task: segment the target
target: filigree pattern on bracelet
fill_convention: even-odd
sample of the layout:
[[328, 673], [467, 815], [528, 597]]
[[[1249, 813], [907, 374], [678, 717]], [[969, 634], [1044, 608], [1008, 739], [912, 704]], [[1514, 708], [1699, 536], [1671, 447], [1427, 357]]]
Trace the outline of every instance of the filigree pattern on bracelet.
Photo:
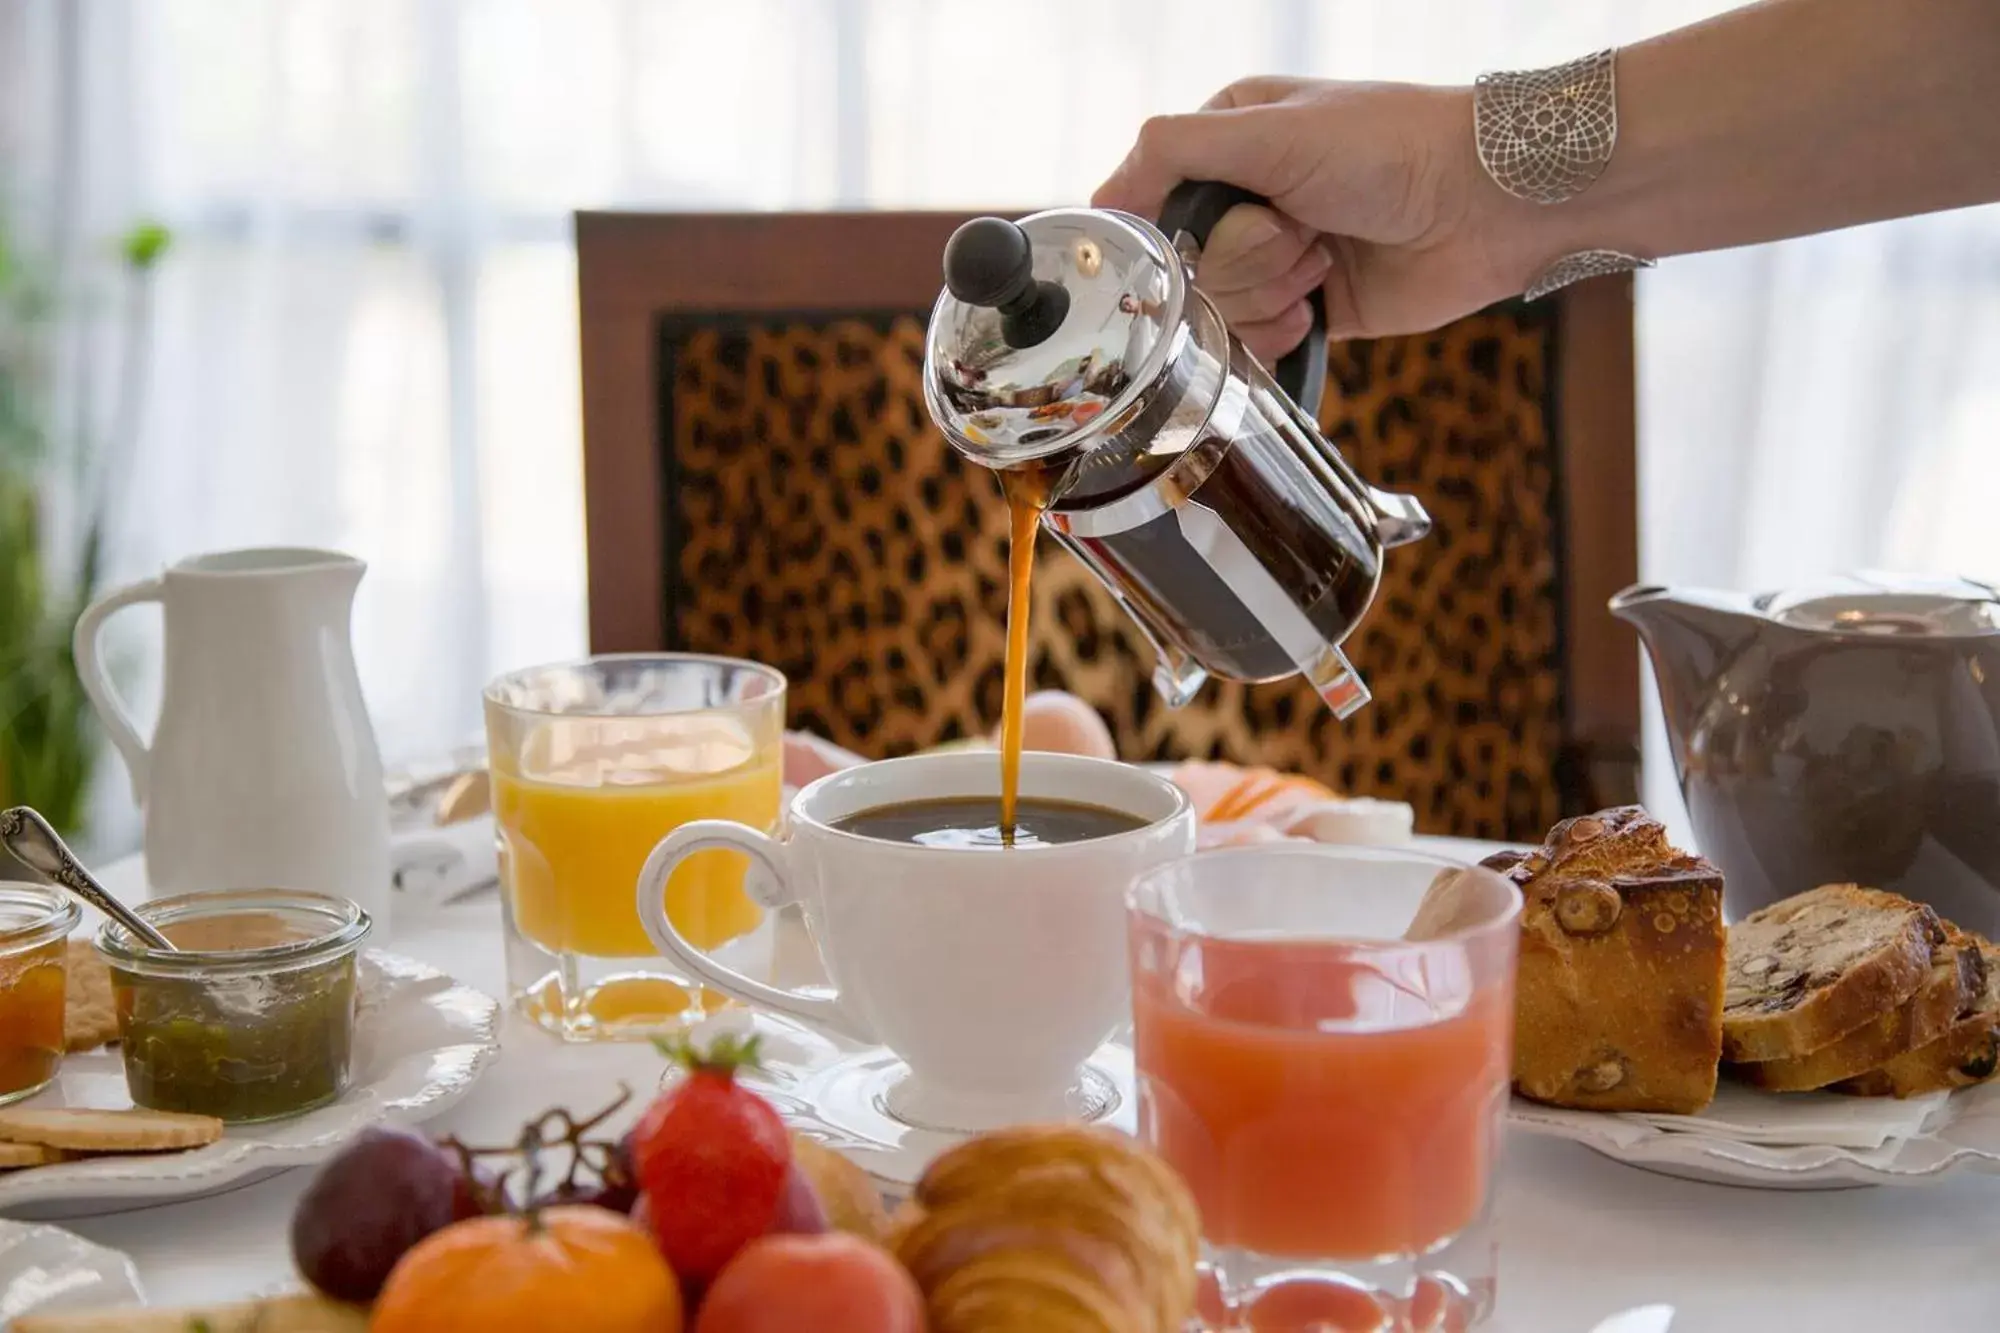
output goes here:
[[1528, 301], [1537, 300], [1573, 283], [1586, 279], [1653, 267], [1655, 261], [1607, 249], [1593, 249], [1570, 254], [1557, 260], [1536, 276], [1523, 294]]
[[1546, 205], [1565, 202], [1589, 187], [1605, 169], [1615, 148], [1618, 132], [1614, 50], [1609, 49], [1545, 70], [1488, 72], [1477, 77], [1474, 94], [1475, 142], [1480, 161], [1493, 180], [1511, 195]]

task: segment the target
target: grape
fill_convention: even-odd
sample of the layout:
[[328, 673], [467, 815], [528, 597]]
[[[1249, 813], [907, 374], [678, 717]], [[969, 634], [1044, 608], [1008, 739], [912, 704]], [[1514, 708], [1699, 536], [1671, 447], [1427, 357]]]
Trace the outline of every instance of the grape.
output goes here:
[[476, 1163], [471, 1164], [471, 1175], [466, 1174], [455, 1154], [446, 1150], [445, 1154], [457, 1173], [454, 1183], [453, 1208], [454, 1220], [461, 1220], [504, 1210], [505, 1200], [503, 1189], [498, 1179], [491, 1170]]
[[629, 1214], [638, 1198], [638, 1191], [631, 1185], [606, 1182], [598, 1183], [579, 1181], [557, 1185], [544, 1193], [539, 1202], [545, 1206], [557, 1204], [595, 1206], [623, 1214]]
[[[559, 1204], [595, 1206], [623, 1214], [630, 1214], [640, 1194], [632, 1168], [628, 1142], [622, 1139], [609, 1147], [604, 1174], [597, 1179], [567, 1180], [541, 1192], [538, 1200], [542, 1205]], [[588, 1164], [596, 1159], [593, 1154], [584, 1158], [586, 1177], [589, 1173]]]
[[292, 1217], [291, 1242], [294, 1260], [305, 1279], [327, 1296], [356, 1304], [373, 1300], [401, 1256], [423, 1238], [462, 1217], [483, 1210], [453, 1156], [424, 1137], [407, 1130], [373, 1127], [362, 1131], [322, 1167], [301, 1197]]
[[656, 1237], [652, 1227], [650, 1197], [641, 1192], [635, 1201], [629, 1213], [630, 1219], [639, 1230], [650, 1238]]
[[809, 1177], [794, 1163], [789, 1169], [770, 1230], [774, 1234], [821, 1234], [829, 1229], [823, 1205]]
[[637, 1177], [632, 1144], [632, 1135], [630, 1131], [625, 1135], [620, 1137], [612, 1148], [611, 1159], [614, 1170], [626, 1181], [636, 1181]]

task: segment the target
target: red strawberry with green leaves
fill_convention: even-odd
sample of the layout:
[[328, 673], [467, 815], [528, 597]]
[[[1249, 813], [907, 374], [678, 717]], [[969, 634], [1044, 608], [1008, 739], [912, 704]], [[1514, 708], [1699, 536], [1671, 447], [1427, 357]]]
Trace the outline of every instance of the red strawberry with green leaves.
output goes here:
[[631, 1155], [648, 1213], [646, 1223], [664, 1256], [685, 1284], [698, 1289], [714, 1278], [744, 1245], [772, 1230], [783, 1203], [792, 1156], [789, 1135], [777, 1111], [764, 1099], [735, 1082], [738, 1070], [756, 1067], [758, 1038], [719, 1037], [699, 1054], [684, 1040], [658, 1043], [661, 1051], [687, 1068], [686, 1077], [654, 1099], [630, 1135]]

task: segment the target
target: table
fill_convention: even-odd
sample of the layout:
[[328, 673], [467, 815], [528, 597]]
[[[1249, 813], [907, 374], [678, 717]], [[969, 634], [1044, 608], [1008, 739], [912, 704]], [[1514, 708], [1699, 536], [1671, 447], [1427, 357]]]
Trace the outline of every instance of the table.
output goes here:
[[[1585, 1333], [1613, 1312], [1657, 1302], [1677, 1309], [1672, 1333], [1767, 1333], [1776, 1329], [1877, 1333], [1883, 1329], [1985, 1329], [2000, 1316], [2000, 1177], [1961, 1174], [1929, 1186], [1793, 1194], [1692, 1183], [1653, 1175], [1600, 1157], [1579, 1145], [1515, 1134], [1509, 1140], [1497, 1197], [1502, 1253], [1495, 1333]], [[310, 1173], [295, 1171], [217, 1196], [63, 1225], [132, 1256], [154, 1303], [178, 1303], [236, 1298], [284, 1285], [292, 1275], [286, 1239], [290, 1212]], [[641, 1042], [568, 1046], [509, 1015], [501, 1055], [465, 1100], [427, 1127], [475, 1142], [506, 1143], [524, 1120], [555, 1102], [585, 1108], [609, 1099], [621, 1077], [641, 1091], [658, 1080], [660, 1058]], [[449, 907], [400, 916], [380, 944], [430, 963], [495, 996], [504, 993], [498, 900], [489, 895]], [[144, 867], [132, 859], [104, 873], [114, 891], [144, 897]]]

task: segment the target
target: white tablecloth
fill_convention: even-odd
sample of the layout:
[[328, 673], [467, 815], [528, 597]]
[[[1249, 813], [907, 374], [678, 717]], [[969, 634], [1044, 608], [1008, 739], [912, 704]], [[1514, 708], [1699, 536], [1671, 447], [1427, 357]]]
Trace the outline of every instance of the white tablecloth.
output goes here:
[[[1515, 1134], [1508, 1144], [1498, 1199], [1502, 1250], [1499, 1310], [1491, 1328], [1509, 1333], [1584, 1333], [1613, 1312], [1657, 1302], [1676, 1307], [1673, 1333], [1761, 1333], [1794, 1329], [1828, 1333], [1991, 1328], [2000, 1318], [2000, 1177], [1961, 1174], [1931, 1185], [1792, 1194], [1682, 1182], [1619, 1165], [1578, 1146]], [[308, 1173], [293, 1172], [222, 1195], [63, 1225], [132, 1256], [155, 1304], [224, 1299], [267, 1289], [289, 1278], [287, 1221]], [[621, 1077], [639, 1090], [653, 1086], [662, 1065], [645, 1044], [566, 1045], [509, 1017], [501, 1056], [466, 1100], [429, 1127], [477, 1142], [508, 1142], [525, 1119], [554, 1103], [586, 1108], [608, 1099]], [[378, 943], [430, 963], [495, 996], [504, 992], [497, 899], [488, 895], [456, 906], [399, 918]], [[106, 872], [113, 889], [143, 897], [143, 868], [131, 861]]]

